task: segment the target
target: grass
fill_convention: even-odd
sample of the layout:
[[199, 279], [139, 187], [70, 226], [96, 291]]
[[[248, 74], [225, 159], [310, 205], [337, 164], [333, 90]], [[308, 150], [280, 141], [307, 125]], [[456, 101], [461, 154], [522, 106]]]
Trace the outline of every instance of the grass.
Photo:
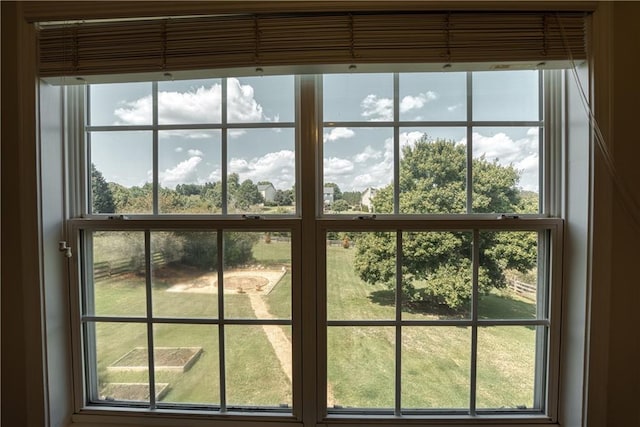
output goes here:
[[[467, 327], [441, 326], [403, 326], [401, 338], [402, 408], [469, 408], [471, 328]], [[393, 408], [394, 402], [396, 329], [392, 327], [335, 326], [327, 329], [329, 404], [344, 407]], [[535, 329], [520, 326], [480, 327], [478, 333], [477, 408], [531, 407], [533, 403]], [[291, 405], [291, 385], [263, 328], [258, 325], [226, 325], [225, 330], [225, 369], [228, 404], [268, 406]], [[153, 334], [155, 346], [203, 347], [203, 352], [190, 370], [184, 373], [157, 371], [155, 381], [170, 383], [170, 389], [163, 402], [215, 404], [220, 402], [218, 325], [201, 325], [155, 324]], [[351, 266], [356, 250], [330, 246], [327, 250], [327, 279], [328, 317], [332, 320], [374, 320], [395, 318], [394, 294], [383, 285], [369, 285], [360, 280]], [[90, 326], [96, 328], [98, 373], [101, 382], [148, 382], [147, 372], [108, 372], [107, 367], [134, 347], [147, 347], [146, 326], [142, 324], [101, 322]], [[100, 281], [95, 285], [95, 312], [99, 315], [144, 316], [146, 306], [144, 277], [131, 273]], [[158, 275], [154, 277], [152, 296], [154, 316], [182, 316], [217, 318], [217, 295], [165, 292], [175, 277]], [[535, 304], [502, 291], [481, 297], [479, 311], [481, 318], [535, 318]], [[291, 275], [289, 271], [271, 292], [261, 296], [273, 318], [291, 319]], [[262, 240], [254, 246], [255, 261], [266, 268], [279, 268], [290, 265], [290, 244], [273, 240], [267, 244]], [[227, 318], [255, 317], [248, 294], [225, 294], [225, 314]], [[403, 319], [439, 319], [443, 315], [403, 311]], [[201, 273], [182, 271], [190, 280], [197, 280]], [[283, 327], [285, 333], [291, 340], [291, 327]]]

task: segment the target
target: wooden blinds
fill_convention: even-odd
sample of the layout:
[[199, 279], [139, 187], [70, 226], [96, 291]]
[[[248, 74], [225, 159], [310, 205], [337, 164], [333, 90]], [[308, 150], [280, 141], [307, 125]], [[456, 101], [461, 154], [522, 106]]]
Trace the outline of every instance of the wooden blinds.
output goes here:
[[340, 13], [321, 13], [234, 15], [95, 22], [42, 26], [39, 31], [39, 72], [42, 77], [209, 69], [251, 66], [280, 66], [313, 64], [498, 62], [585, 59], [585, 14], [577, 12], [458, 12]]

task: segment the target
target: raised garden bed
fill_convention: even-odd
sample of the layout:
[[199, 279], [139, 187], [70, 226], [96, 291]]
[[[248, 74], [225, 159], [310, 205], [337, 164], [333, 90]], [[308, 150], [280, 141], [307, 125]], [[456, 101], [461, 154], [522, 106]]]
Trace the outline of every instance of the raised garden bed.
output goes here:
[[[154, 353], [154, 358], [155, 370], [182, 372], [188, 371], [201, 355], [202, 351], [202, 347], [156, 347]], [[111, 365], [107, 367], [107, 371], [114, 372], [146, 371], [148, 368], [148, 350], [143, 347], [136, 347], [118, 359]]]
[[[149, 385], [146, 383], [107, 383], [101, 391], [100, 399], [110, 401], [149, 401], [150, 396], [149, 389]], [[161, 400], [167, 393], [169, 389], [169, 383], [155, 383], [156, 400]]]

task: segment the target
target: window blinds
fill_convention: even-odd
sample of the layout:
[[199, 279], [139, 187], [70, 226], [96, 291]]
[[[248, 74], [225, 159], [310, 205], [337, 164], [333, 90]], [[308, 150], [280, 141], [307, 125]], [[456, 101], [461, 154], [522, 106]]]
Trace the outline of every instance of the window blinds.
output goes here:
[[93, 22], [42, 26], [39, 31], [39, 72], [42, 77], [84, 76], [105, 74], [210, 69], [252, 66], [274, 66], [326, 64], [427, 63], [546, 61], [585, 58], [585, 30], [586, 14], [578, 12], [453, 12], [352, 13], [319, 13], [232, 15]]

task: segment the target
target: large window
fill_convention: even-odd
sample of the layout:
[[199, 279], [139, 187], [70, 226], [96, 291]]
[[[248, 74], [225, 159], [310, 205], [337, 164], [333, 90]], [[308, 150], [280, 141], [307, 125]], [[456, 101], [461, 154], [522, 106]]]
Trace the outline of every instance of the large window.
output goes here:
[[[133, 411], [195, 411], [209, 415], [279, 416], [295, 422], [308, 410], [327, 420], [369, 416], [473, 419], [523, 417], [554, 420], [559, 348], [559, 268], [562, 251], [562, 220], [558, 215], [560, 138], [556, 138], [561, 91], [553, 84], [560, 71], [501, 71], [352, 73], [299, 76], [226, 77], [196, 80], [98, 84], [68, 90], [69, 99], [81, 106], [84, 136], [75, 141], [76, 169], [85, 171], [72, 195], [81, 212], [69, 223], [80, 253], [75, 259], [75, 334], [79, 343], [76, 371], [84, 386], [76, 405], [84, 410]], [[307, 396], [310, 382], [318, 399]]]

